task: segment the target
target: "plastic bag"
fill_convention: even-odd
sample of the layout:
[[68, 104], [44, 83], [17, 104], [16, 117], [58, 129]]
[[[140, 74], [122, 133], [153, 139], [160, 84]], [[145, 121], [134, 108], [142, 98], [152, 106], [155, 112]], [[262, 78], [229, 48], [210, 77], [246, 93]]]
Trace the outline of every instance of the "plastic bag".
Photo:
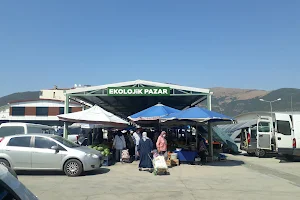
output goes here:
[[161, 169], [168, 169], [168, 167], [165, 160], [164, 156], [159, 156], [155, 157], [153, 161], [154, 163], [154, 168]]

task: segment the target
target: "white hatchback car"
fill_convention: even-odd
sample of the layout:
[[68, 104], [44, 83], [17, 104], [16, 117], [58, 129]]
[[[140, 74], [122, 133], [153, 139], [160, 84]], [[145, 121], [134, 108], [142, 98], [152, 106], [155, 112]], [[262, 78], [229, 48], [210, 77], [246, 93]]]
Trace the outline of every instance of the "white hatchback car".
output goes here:
[[0, 145], [0, 163], [10, 167], [15, 170], [63, 170], [67, 176], [76, 176], [80, 175], [85, 171], [89, 171], [97, 169], [101, 167], [103, 162], [103, 158], [100, 152], [91, 148], [77, 145], [70, 141], [59, 136], [43, 134], [25, 134], [20, 135], [14, 135], [1, 138]]

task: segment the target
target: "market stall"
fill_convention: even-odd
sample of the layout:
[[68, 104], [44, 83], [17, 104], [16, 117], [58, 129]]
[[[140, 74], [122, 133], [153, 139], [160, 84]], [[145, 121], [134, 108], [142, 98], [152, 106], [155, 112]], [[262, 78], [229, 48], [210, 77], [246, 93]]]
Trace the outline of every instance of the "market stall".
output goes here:
[[[78, 112], [66, 114], [58, 115], [59, 120], [67, 122], [75, 122], [74, 127], [78, 126], [81, 128], [94, 129], [88, 135], [88, 137], [92, 137], [92, 145], [88, 146], [101, 152], [105, 157], [104, 161], [104, 165], [110, 165], [112, 161], [112, 150], [111, 145], [109, 140], [104, 142], [103, 139], [101, 143], [94, 144], [93, 139], [95, 134], [99, 134], [99, 128], [103, 138], [102, 128], [120, 128], [122, 129], [128, 126], [129, 124], [128, 122], [109, 112], [105, 110], [100, 107], [96, 105], [88, 109]], [[63, 136], [67, 137], [67, 134]]]
[[[207, 135], [209, 150], [209, 156], [212, 161], [213, 159], [213, 144], [214, 140], [213, 136], [212, 123], [218, 121], [229, 121], [229, 122], [233, 120], [232, 118], [219, 113], [214, 112], [203, 108], [197, 107], [193, 107], [176, 113], [173, 113], [165, 117], [161, 118], [161, 122], [166, 123], [176, 123], [176, 121], [179, 125], [181, 122], [193, 124], [197, 127], [197, 126], [201, 125], [205, 125], [207, 128]], [[190, 150], [188, 151], [184, 150], [177, 155], [184, 161], [185, 161], [189, 159], [192, 160], [196, 154], [197, 150], [196, 151]], [[221, 139], [224, 143], [228, 142], [223, 137], [219, 137], [219, 139]], [[198, 132], [196, 135], [196, 148], [198, 144]]]

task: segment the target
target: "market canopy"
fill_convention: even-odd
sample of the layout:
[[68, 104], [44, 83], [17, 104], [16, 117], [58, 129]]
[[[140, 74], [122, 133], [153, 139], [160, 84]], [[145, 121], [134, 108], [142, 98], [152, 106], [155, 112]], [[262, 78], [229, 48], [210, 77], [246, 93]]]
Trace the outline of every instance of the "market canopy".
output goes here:
[[96, 105], [86, 110], [81, 111], [73, 113], [58, 115], [59, 120], [63, 121], [79, 123], [94, 124], [100, 124], [104, 126], [127, 126], [129, 123], [113, 114]]
[[237, 153], [238, 151], [238, 147], [234, 141], [235, 140], [231, 138], [228, 134], [224, 133], [225, 132], [221, 129], [217, 127], [219, 126], [214, 126], [212, 127], [213, 133], [213, 138], [217, 140], [216, 141], [222, 142], [222, 143], [226, 144], [228, 148], [232, 150], [233, 152]]
[[168, 121], [171, 120], [189, 120], [197, 122], [205, 122], [211, 120], [233, 120], [233, 118], [227, 116], [213, 111], [208, 110], [204, 108], [197, 107], [193, 107], [188, 109], [173, 113], [165, 117], [163, 117], [161, 118], [162, 122]]
[[211, 98], [212, 94], [209, 89], [190, 87], [167, 83], [163, 83], [141, 80], [135, 80], [137, 81], [132, 81], [96, 86], [80, 87], [69, 90], [66, 91], [66, 103], [65, 107], [68, 107], [68, 100], [71, 99], [81, 103], [83, 102], [90, 105], [97, 105], [112, 113], [121, 117], [125, 118], [160, 102], [173, 108], [181, 110], [198, 104], [206, 100], [208, 109], [211, 109]]
[[250, 127], [257, 124], [257, 119], [253, 119], [251, 120], [241, 121], [235, 124], [218, 125], [218, 127], [222, 129], [227, 132], [234, 132], [241, 129]]
[[219, 125], [217, 127], [220, 133], [221, 131], [222, 133], [227, 135], [232, 139], [234, 140], [240, 134], [240, 130], [242, 129], [251, 127], [257, 124], [257, 120], [255, 119], [251, 119], [253, 120], [248, 120], [239, 122], [235, 124]]
[[80, 123], [73, 123], [72, 125], [67, 128], [79, 128], [88, 129], [99, 128], [104, 127], [100, 124], [94, 124]]
[[135, 121], [148, 121], [157, 120], [172, 113], [175, 113], [180, 111], [180, 110], [172, 108], [168, 106], [159, 103], [157, 104], [139, 112], [128, 117], [130, 120]]

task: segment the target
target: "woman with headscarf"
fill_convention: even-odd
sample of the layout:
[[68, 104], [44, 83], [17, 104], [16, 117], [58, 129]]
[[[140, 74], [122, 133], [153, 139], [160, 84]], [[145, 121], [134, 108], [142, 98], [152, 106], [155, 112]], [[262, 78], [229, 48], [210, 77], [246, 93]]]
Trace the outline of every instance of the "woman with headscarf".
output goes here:
[[157, 140], [156, 144], [157, 150], [159, 154], [164, 156], [167, 161], [167, 147], [166, 132], [164, 131], [163, 130]]
[[115, 137], [114, 138], [113, 144], [113, 148], [115, 148], [115, 154], [116, 162], [122, 162], [122, 150], [126, 148], [126, 142], [124, 137], [121, 131], [118, 131]]
[[147, 133], [145, 132], [143, 132], [142, 135], [142, 137], [139, 143], [138, 150], [140, 158], [139, 169], [141, 172], [143, 168], [149, 169], [150, 173], [153, 167], [152, 162], [149, 156], [150, 156], [150, 154], [153, 149], [153, 144], [151, 140], [147, 137]]

